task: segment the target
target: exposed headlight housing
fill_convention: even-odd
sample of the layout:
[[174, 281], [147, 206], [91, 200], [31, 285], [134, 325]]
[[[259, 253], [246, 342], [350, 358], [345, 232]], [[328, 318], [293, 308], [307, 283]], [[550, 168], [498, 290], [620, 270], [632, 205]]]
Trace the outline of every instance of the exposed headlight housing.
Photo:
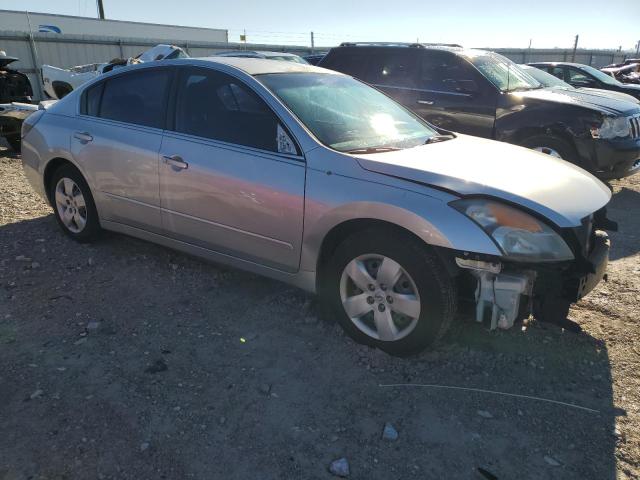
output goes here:
[[451, 202], [451, 206], [465, 215], [481, 226], [486, 233], [496, 242], [504, 255], [510, 259], [525, 261], [562, 261], [575, 259], [573, 253], [561, 236], [545, 223], [517, 209], [498, 202], [484, 199], [464, 199]]
[[628, 117], [605, 117], [600, 127], [591, 128], [591, 134], [593, 138], [599, 138], [608, 139], [629, 137], [631, 134], [631, 125]]

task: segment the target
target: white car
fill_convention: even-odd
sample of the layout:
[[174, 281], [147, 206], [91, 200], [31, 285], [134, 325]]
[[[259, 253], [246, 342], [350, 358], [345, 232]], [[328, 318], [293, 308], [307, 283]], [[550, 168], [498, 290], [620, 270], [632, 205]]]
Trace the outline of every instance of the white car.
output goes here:
[[181, 58], [189, 57], [183, 49], [174, 45], [169, 45], [159, 44], [133, 58], [126, 59], [115, 59], [107, 63], [96, 63], [72, 67], [68, 69], [64, 69], [48, 65], [42, 65], [42, 74], [44, 90], [47, 96], [52, 99], [61, 99], [79, 86], [92, 79], [102, 74], [123, 66], [140, 63], [159, 60]]

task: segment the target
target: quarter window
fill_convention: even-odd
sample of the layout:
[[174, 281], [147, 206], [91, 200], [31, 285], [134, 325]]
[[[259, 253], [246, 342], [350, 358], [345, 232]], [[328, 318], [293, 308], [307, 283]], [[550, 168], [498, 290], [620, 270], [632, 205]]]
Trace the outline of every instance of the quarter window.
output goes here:
[[160, 70], [154, 69], [150, 70], [120, 75], [104, 82], [104, 89], [99, 111], [99, 117], [129, 123], [158, 128], [164, 128], [165, 108], [170, 77], [170, 71], [165, 69]]
[[175, 129], [178, 132], [265, 150], [277, 151], [278, 119], [262, 99], [244, 84], [230, 75], [206, 69], [191, 69], [182, 72], [180, 76], [179, 89], [176, 106]]
[[84, 94], [83, 97], [82, 113], [86, 115], [93, 116], [98, 116], [99, 112], [100, 102], [103, 90], [104, 84], [103, 82], [89, 88]]

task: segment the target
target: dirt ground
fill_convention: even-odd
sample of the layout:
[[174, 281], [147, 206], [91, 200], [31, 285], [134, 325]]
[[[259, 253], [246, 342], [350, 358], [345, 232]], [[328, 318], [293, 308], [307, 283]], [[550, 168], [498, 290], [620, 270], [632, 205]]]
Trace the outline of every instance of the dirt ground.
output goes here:
[[[19, 157], [0, 150], [0, 479], [331, 479], [330, 462], [345, 456], [353, 479], [614, 479], [640, 478], [640, 214], [640, 176], [615, 183], [610, 217], [620, 222], [620, 232], [612, 234], [613, 248], [608, 280], [572, 310], [569, 317], [583, 326], [582, 334], [535, 322], [504, 332], [489, 332], [463, 314], [444, 342], [414, 359], [398, 359], [353, 343], [334, 323], [319, 319], [314, 298], [275, 281], [210, 264], [146, 242], [111, 233], [90, 247], [72, 242], [57, 228], [50, 208], [34, 194], [23, 176]], [[381, 439], [382, 429], [388, 421], [399, 432], [396, 442]], [[485, 392], [418, 385], [452, 386], [523, 395], [517, 397]], [[547, 402], [527, 397], [539, 397], [569, 404]]]

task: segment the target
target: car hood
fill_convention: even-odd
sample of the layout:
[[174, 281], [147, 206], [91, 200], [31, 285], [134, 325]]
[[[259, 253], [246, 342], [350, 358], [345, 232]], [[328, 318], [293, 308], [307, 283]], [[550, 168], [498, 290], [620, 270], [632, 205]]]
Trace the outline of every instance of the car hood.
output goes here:
[[607, 97], [596, 95], [576, 89], [567, 89], [554, 87], [540, 89], [512, 92], [511, 95], [516, 95], [524, 99], [541, 100], [541, 101], [575, 105], [599, 111], [611, 115], [628, 115], [633, 113], [637, 113], [638, 108], [637, 104], [632, 103], [612, 97]]
[[455, 139], [402, 150], [364, 155], [354, 155], [361, 167], [369, 171], [439, 188], [464, 196], [480, 195], [493, 197], [517, 204], [544, 216], [561, 228], [579, 226], [582, 219], [606, 205], [611, 197], [610, 190], [596, 178], [579, 167], [551, 156], [509, 144], [459, 134]]
[[589, 88], [579, 88], [578, 91], [602, 97], [616, 98], [616, 99], [624, 101], [628, 101], [636, 104], [640, 104], [640, 100], [626, 93], [609, 90]]

